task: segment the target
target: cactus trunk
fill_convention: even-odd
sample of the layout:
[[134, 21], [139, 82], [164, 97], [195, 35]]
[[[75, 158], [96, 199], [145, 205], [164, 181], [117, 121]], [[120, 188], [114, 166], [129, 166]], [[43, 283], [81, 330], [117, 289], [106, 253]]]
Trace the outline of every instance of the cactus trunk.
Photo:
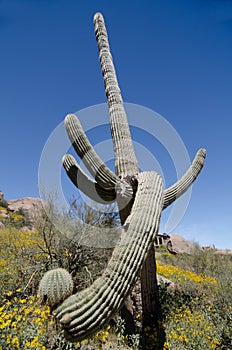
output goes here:
[[[112, 139], [114, 144], [115, 162], [115, 168], [116, 174], [123, 178], [127, 178], [131, 185], [135, 187], [134, 180], [139, 171], [138, 163], [135, 155], [127, 118], [125, 110], [123, 106], [123, 102], [115, 71], [108, 41], [107, 33], [102, 15], [98, 13], [94, 16], [95, 29], [95, 33], [98, 44], [99, 54], [101, 64], [109, 110], [111, 129]], [[145, 324], [149, 322], [150, 314], [156, 313], [155, 306], [159, 305], [158, 296], [158, 286], [154, 270], [152, 275], [150, 272], [151, 261], [150, 260], [153, 255], [155, 260], [155, 254], [154, 245], [151, 245], [149, 255], [150, 258], [144, 266], [141, 273], [141, 286], [142, 294], [147, 296], [146, 297], [143, 302], [143, 320], [145, 320]], [[121, 222], [124, 223], [131, 210], [133, 204], [133, 200], [120, 211]], [[152, 280], [149, 286], [145, 283], [148, 279]], [[155, 304], [153, 298], [155, 297], [156, 299]], [[154, 306], [151, 308], [148, 306]]]
[[[92, 286], [79, 293], [73, 295], [66, 299], [56, 311], [57, 317], [65, 328], [67, 337], [73, 340], [80, 340], [85, 338], [99, 327], [105, 325], [122, 306], [125, 300], [132, 288], [145, 260], [150, 248], [153, 243], [159, 227], [159, 221], [163, 206], [163, 198], [162, 179], [156, 172], [145, 172], [138, 175], [138, 188], [133, 206], [133, 211], [131, 212], [122, 228], [121, 238], [116, 247], [106, 269], [101, 277], [94, 282]], [[151, 202], [156, 203], [155, 207], [150, 205]]]

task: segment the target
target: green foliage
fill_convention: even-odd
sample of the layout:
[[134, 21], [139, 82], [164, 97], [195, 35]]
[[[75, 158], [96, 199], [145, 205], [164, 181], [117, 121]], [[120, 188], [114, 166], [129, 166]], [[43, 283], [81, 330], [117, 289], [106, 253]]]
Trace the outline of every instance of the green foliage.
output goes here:
[[0, 253], [0, 284], [3, 293], [6, 292], [20, 288], [33, 295], [37, 292], [37, 288], [38, 284], [37, 279], [39, 275], [45, 273], [45, 265], [47, 258], [43, 251], [39, 247], [39, 246], [43, 247], [43, 241], [39, 232], [26, 232], [15, 228], [9, 227], [11, 228], [0, 230], [0, 244], [1, 248]]
[[0, 198], [0, 207], [7, 208], [8, 208], [8, 203], [4, 198]]
[[[39, 215], [35, 226], [41, 237], [43, 243], [39, 244], [39, 248], [46, 258], [45, 267], [45, 272], [54, 268], [64, 268], [71, 274], [75, 285], [74, 291], [82, 289], [89, 286], [101, 273], [105, 267], [112, 252], [112, 249], [107, 248], [96, 248], [89, 246], [82, 245], [80, 242], [80, 237], [82, 237], [85, 232], [85, 227], [84, 225], [87, 221], [90, 226], [96, 227], [96, 234], [100, 233], [97, 230], [100, 225], [105, 225], [108, 221], [107, 215], [103, 218], [101, 213], [93, 210], [85, 205], [80, 208], [75, 209], [74, 212], [62, 214], [58, 212], [52, 202], [49, 202], [39, 218]], [[110, 225], [116, 225], [110, 216]], [[77, 214], [81, 220], [77, 221], [76, 218]], [[75, 217], [74, 226], [72, 224], [73, 217]]]
[[0, 309], [0, 350], [11, 349], [17, 349], [24, 350], [35, 349], [42, 350], [51, 349], [50, 345], [52, 344], [51, 334], [54, 328], [54, 323], [50, 315], [50, 311], [48, 307], [41, 308], [35, 296], [28, 297], [23, 294], [19, 288], [16, 290], [6, 292], [8, 293], [3, 294], [0, 300], [1, 304]]
[[[81, 289], [89, 285], [101, 272], [104, 268], [111, 253], [111, 249], [96, 249], [89, 247], [84, 247], [58, 231], [48, 220], [47, 216], [42, 216], [35, 232], [26, 232], [13, 227], [6, 228], [0, 231], [0, 282], [1, 286], [0, 309], [0, 350], [11, 349], [65, 350], [128, 349], [138, 350], [141, 333], [141, 327], [142, 315], [137, 312], [134, 316], [137, 322], [137, 333], [129, 337], [125, 332], [125, 322], [118, 317], [106, 328], [99, 331], [94, 336], [79, 343], [69, 343], [64, 337], [63, 331], [59, 329], [47, 306], [42, 307], [37, 296], [38, 284], [44, 273], [52, 268], [64, 268], [74, 275], [74, 289]], [[232, 306], [231, 284], [232, 258], [229, 254], [225, 255], [219, 254], [214, 250], [210, 251], [197, 251], [192, 255], [170, 255], [164, 251], [157, 255], [158, 262], [157, 267], [159, 272], [176, 283], [173, 289], [164, 284], [160, 284], [159, 291], [166, 336], [165, 349], [228, 349], [232, 348], [231, 338]], [[89, 210], [82, 215], [97, 222], [96, 212], [92, 214]]]
[[[7, 228], [17, 228], [19, 229], [24, 227], [31, 228], [31, 222], [26, 213], [21, 209], [20, 209], [17, 211], [13, 212], [8, 210], [8, 203], [6, 207], [0, 205], [0, 210], [2, 207], [2, 209], [6, 215], [7, 216], [4, 215], [1, 219], [1, 220]], [[0, 216], [1, 218], [1, 213]]]
[[[232, 290], [231, 286], [232, 258], [231, 254], [219, 254], [216, 250], [204, 251], [197, 249], [193, 255], [182, 254], [174, 256], [166, 253], [159, 255], [159, 262], [166, 265], [163, 274], [170, 278], [166, 273], [172, 273], [172, 280], [177, 282], [175, 289], [171, 289], [162, 284], [160, 288], [161, 303], [165, 317], [166, 334], [167, 340], [165, 345], [165, 349], [172, 349], [176, 350], [181, 349], [232, 349], [232, 331], [231, 327], [232, 315]], [[179, 279], [181, 274], [184, 278]]]

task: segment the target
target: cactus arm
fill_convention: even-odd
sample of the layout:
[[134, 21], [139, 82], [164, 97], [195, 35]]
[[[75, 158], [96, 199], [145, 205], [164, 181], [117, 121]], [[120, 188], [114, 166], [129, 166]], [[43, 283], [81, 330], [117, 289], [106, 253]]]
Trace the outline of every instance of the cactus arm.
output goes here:
[[98, 184], [105, 189], [113, 191], [117, 186], [117, 190], [124, 198], [132, 198], [133, 190], [130, 184], [124, 180], [122, 180], [118, 177], [109, 169], [95, 152], [87, 137], [84, 132], [80, 123], [77, 117], [73, 114], [68, 114], [65, 119], [65, 126], [69, 137], [76, 152], [83, 162], [90, 173], [95, 179]]
[[68, 114], [65, 119], [65, 124], [66, 130], [74, 148], [79, 157], [80, 157], [92, 176], [94, 177], [99, 184], [106, 188], [114, 188], [115, 184], [116, 184], [117, 180], [114, 174], [112, 173], [95, 152], [87, 137], [84, 132], [80, 123], [77, 117], [73, 114]]
[[190, 186], [191, 186], [198, 176], [204, 165], [204, 163], [206, 155], [206, 150], [204, 149], [199, 149], [190, 167], [182, 177], [182, 178], [170, 187], [164, 190], [164, 197], [163, 210], [171, 204], [184, 193], [187, 191]]
[[59, 306], [55, 312], [57, 318], [59, 319], [65, 330], [67, 338], [73, 341], [77, 341], [85, 338], [96, 331], [100, 327], [106, 324], [109, 320], [122, 305], [134, 284], [148, 253], [150, 247], [153, 242], [158, 231], [160, 218], [163, 205], [163, 188], [161, 176], [154, 172], [145, 172], [138, 175], [138, 187], [131, 213], [126, 220], [122, 228], [121, 238], [113, 253], [108, 265], [102, 276], [95, 281], [90, 287], [76, 294], [69, 297]]
[[111, 203], [115, 201], [116, 197], [116, 193], [114, 189], [106, 189], [102, 187], [96, 182], [89, 178], [85, 172], [81, 168], [73, 156], [69, 154], [63, 156], [62, 162], [65, 170], [68, 176], [75, 186], [78, 188], [86, 195], [91, 199], [99, 203], [104, 204]]
[[122, 96], [120, 91], [109, 45], [108, 38], [103, 16], [99, 13], [96, 13], [94, 17], [94, 24], [95, 34], [98, 45], [100, 62], [104, 81], [106, 95], [108, 102], [112, 137], [114, 145], [115, 159], [115, 166], [116, 174], [122, 177], [133, 176], [139, 172], [139, 167], [134, 150], [126, 114], [123, 104]]

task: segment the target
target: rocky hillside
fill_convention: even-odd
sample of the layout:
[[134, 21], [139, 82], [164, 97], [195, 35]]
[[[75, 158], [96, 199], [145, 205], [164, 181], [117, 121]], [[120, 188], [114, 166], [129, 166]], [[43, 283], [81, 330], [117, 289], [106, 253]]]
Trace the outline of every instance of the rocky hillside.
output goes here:
[[8, 210], [11, 212], [16, 212], [21, 211], [32, 221], [33, 221], [36, 215], [41, 211], [42, 207], [42, 203], [41, 199], [37, 198], [34, 198], [28, 197], [26, 198], [11, 200], [8, 201]]
[[41, 199], [37, 198], [33, 198], [29, 197], [20, 199], [8, 200], [4, 199], [4, 194], [0, 191], [0, 228], [4, 228], [6, 223], [10, 221], [19, 221], [23, 224], [23, 223], [31, 229], [33, 228], [33, 223], [37, 215], [41, 212], [42, 208], [42, 203]]
[[[4, 199], [4, 194], [0, 190], [0, 229], [5, 228], [5, 221], [9, 220], [17, 214], [21, 214], [25, 219], [25, 228], [33, 229], [33, 223], [41, 211], [42, 209], [42, 201], [40, 198], [36, 198], [28, 197], [20, 199], [8, 200]], [[158, 235], [162, 238], [162, 242], [172, 254], [181, 254], [183, 253], [188, 254], [192, 254], [196, 248], [196, 244], [192, 243], [187, 240], [182, 236], [177, 233], [173, 233], [171, 237], [166, 234]], [[219, 249], [214, 252], [220, 254], [232, 254], [232, 250], [224, 249], [225, 250]], [[205, 250], [214, 249], [210, 247], [197, 247], [200, 249]]]

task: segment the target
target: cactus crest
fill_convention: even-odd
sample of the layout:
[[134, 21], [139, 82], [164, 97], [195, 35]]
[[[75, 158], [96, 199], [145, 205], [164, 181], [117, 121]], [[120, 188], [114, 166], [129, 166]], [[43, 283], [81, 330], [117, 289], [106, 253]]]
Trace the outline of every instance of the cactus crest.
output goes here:
[[38, 295], [41, 302], [48, 304], [51, 308], [60, 303], [65, 299], [72, 294], [74, 288], [72, 277], [68, 271], [62, 268], [57, 268], [46, 272], [40, 282], [38, 291]]

